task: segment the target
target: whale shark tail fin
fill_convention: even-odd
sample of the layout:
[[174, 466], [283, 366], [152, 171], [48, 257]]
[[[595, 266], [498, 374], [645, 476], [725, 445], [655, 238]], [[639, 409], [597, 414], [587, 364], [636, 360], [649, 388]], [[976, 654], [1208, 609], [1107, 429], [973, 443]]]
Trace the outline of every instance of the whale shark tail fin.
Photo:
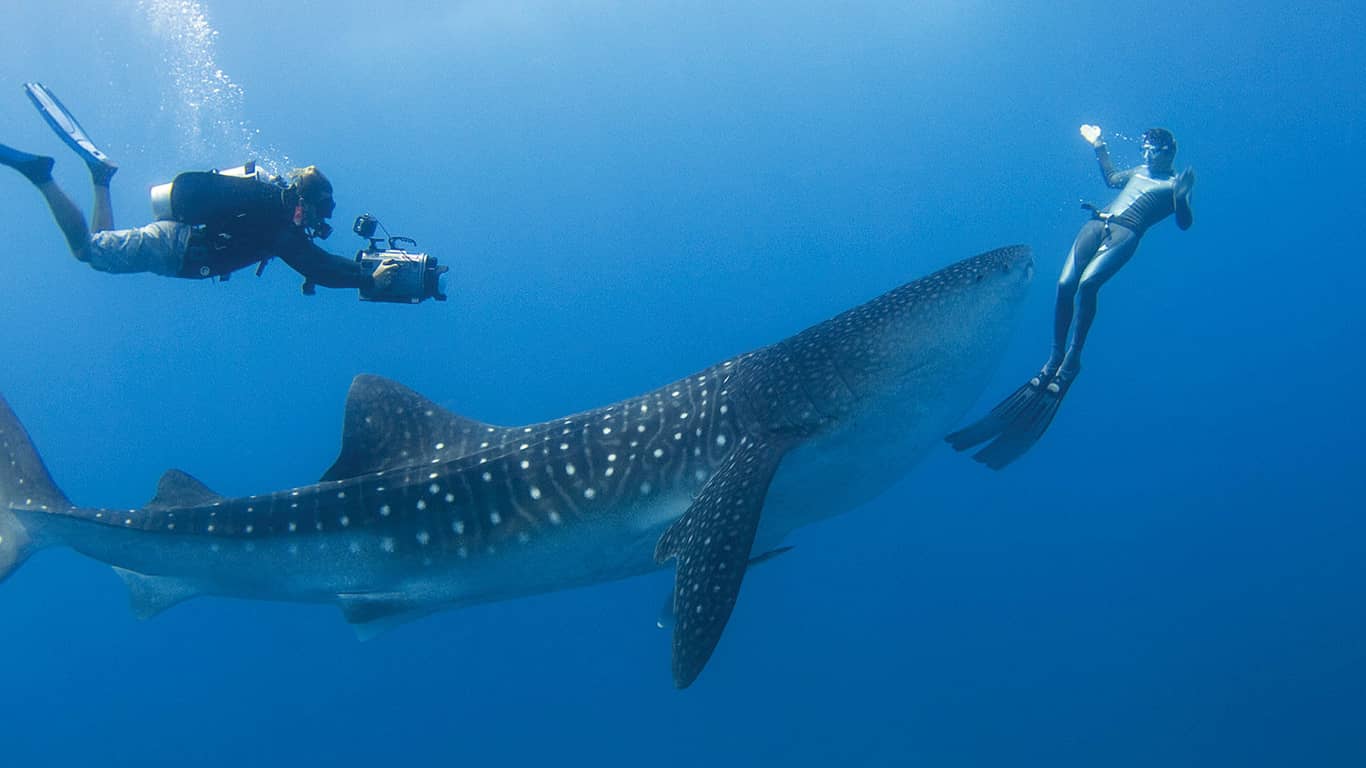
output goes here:
[[37, 453], [26, 431], [4, 399], [0, 396], [0, 583], [14, 571], [35, 551], [44, 545], [33, 523], [47, 510], [70, 507], [70, 502], [57, 487]]
[[20, 523], [15, 513], [7, 509], [0, 509], [0, 582], [2, 582], [24, 562], [35, 549], [24, 525]]

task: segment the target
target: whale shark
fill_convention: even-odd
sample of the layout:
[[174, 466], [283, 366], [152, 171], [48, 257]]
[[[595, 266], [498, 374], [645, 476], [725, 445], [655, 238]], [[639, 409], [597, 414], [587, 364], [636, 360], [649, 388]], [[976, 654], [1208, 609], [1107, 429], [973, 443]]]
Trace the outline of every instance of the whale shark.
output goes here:
[[124, 509], [76, 506], [59, 489], [8, 402], [0, 397], [0, 581], [41, 548], [61, 545], [113, 566], [128, 585], [135, 614], [146, 618], [192, 597], [208, 595], [337, 605], [363, 637], [439, 610], [622, 579], [673, 565], [672, 676], [679, 689], [693, 683], [718, 645], [749, 565], [779, 552], [785, 536], [800, 526], [850, 510], [882, 493], [937, 444], [982, 393], [1005, 347], [1034, 271], [1029, 248], [1013, 245], [954, 263], [772, 345], [735, 356], [654, 390], [598, 408], [527, 426], [493, 426], [452, 412], [398, 383], [373, 375], [356, 376], [348, 392], [339, 456], [318, 482], [271, 493], [226, 499], [183, 471], [168, 470], [145, 507]]

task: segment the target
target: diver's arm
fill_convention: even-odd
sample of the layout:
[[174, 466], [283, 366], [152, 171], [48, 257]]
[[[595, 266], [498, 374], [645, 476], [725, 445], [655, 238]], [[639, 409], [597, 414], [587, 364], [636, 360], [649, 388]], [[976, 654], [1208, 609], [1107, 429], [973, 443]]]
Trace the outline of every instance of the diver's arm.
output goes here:
[[1110, 157], [1107, 144], [1103, 141], [1099, 141], [1093, 145], [1100, 170], [1107, 186], [1117, 189], [1122, 189], [1136, 169], [1116, 170]]
[[330, 288], [344, 288], [373, 289], [375, 280], [370, 271], [354, 260], [337, 255], [324, 250], [296, 229], [284, 234], [277, 245], [276, 254], [290, 266], [306, 278], [305, 293], [311, 293], [310, 286], [315, 284]]
[[1188, 168], [1178, 175], [1173, 188], [1174, 204], [1176, 223], [1181, 230], [1188, 230], [1193, 225], [1193, 213], [1191, 205], [1191, 194], [1195, 181], [1195, 174], [1192, 168]]

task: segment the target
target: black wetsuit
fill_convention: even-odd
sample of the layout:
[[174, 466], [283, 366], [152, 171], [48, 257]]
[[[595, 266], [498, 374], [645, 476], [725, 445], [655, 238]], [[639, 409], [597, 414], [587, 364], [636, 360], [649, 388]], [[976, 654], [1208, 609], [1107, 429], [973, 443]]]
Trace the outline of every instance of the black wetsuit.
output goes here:
[[1095, 148], [1098, 163], [1103, 177], [1110, 188], [1121, 189], [1121, 193], [1098, 214], [1102, 217], [1108, 216], [1110, 225], [1120, 225], [1140, 236], [1150, 227], [1175, 212], [1174, 187], [1176, 176], [1170, 172], [1162, 178], [1154, 178], [1148, 175], [1149, 169], [1145, 164], [1124, 170], [1115, 170], [1106, 146], [1103, 142]]
[[195, 226], [179, 277], [198, 279], [226, 276], [235, 271], [277, 256], [306, 278], [306, 286], [313, 283], [332, 288], [369, 288], [374, 285], [371, 273], [354, 260], [330, 253], [317, 246], [292, 219], [281, 198], [284, 188], [257, 180], [209, 172], [189, 172], [178, 175], [172, 185], [171, 208], [176, 219]]
[[[1104, 143], [1097, 143], [1094, 151], [1107, 186], [1121, 190], [1120, 194], [1081, 228], [1075, 239], [1058, 282], [1052, 353], [1041, 371], [976, 422], [947, 436], [946, 440], [959, 451], [990, 441], [973, 459], [999, 470], [1027, 452], [1047, 430], [1081, 367], [1081, 352], [1096, 314], [1098, 293], [1102, 285], [1117, 273], [1132, 256], [1144, 232], [1175, 212], [1180, 229], [1188, 229], [1193, 220], [1189, 197], [1195, 174], [1188, 170], [1178, 177], [1169, 170], [1153, 172], [1152, 165], [1168, 169], [1175, 152], [1174, 142], [1168, 146], [1164, 157], [1145, 145], [1145, 164], [1116, 172]], [[1069, 330], [1073, 330], [1071, 344], [1067, 346]]]
[[[1120, 194], [1082, 227], [1075, 239], [1059, 278], [1053, 350], [1045, 371], [1056, 370], [1069, 356], [1068, 366], [1073, 376], [1080, 363], [1080, 354], [1096, 313], [1097, 295], [1100, 287], [1122, 268], [1133, 255], [1143, 234], [1151, 227], [1177, 211], [1176, 175], [1169, 171], [1165, 174], [1152, 174], [1147, 164], [1123, 170], [1115, 170], [1105, 143], [1095, 146], [1096, 157], [1103, 177], [1109, 187], [1121, 190]], [[1188, 198], [1177, 221], [1184, 230], [1191, 224]], [[1076, 296], [1076, 324], [1070, 349], [1067, 345], [1067, 335], [1073, 319], [1073, 296]]]

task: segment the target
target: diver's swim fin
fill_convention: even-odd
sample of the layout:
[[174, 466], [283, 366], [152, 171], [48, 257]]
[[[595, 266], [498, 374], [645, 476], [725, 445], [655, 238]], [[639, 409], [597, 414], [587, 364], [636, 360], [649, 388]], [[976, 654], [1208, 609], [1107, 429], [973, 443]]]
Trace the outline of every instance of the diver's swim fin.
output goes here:
[[1028, 385], [1030, 391], [1013, 419], [990, 444], [975, 454], [973, 458], [993, 469], [1000, 470], [1027, 452], [1041, 437], [1050, 425], [1076, 376], [1074, 371], [1070, 376], [1061, 374], [1054, 376], [1045, 386], [1039, 387]]
[[986, 416], [961, 430], [950, 434], [944, 439], [957, 451], [963, 451], [997, 436], [1011, 424], [1031, 400], [1034, 393], [1043, 387], [1042, 378], [1036, 377], [1019, 388], [993, 408]]
[[51, 171], [54, 163], [53, 158], [24, 152], [0, 143], [0, 164], [14, 168], [36, 185], [51, 180]]
[[40, 83], [33, 82], [25, 84], [27, 94], [54, 132], [70, 147], [84, 159], [96, 184], [106, 185], [118, 169], [117, 165], [96, 146], [72, 114], [67, 110], [54, 93]]

